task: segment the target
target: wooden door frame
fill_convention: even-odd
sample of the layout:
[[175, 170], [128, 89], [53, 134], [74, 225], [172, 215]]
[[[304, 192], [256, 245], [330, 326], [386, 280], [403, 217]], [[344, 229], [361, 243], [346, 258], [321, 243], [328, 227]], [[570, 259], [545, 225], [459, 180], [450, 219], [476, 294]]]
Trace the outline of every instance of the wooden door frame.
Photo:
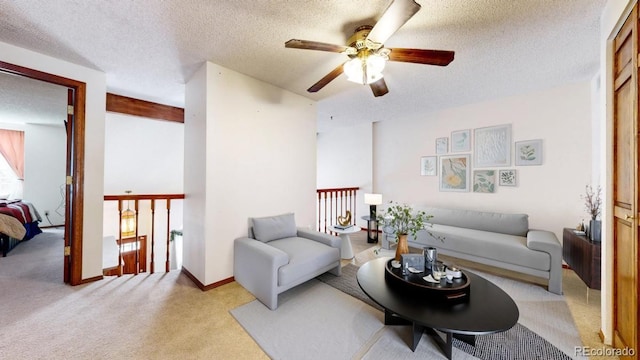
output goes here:
[[66, 180], [67, 193], [70, 195], [65, 198], [65, 205], [70, 218], [65, 218], [65, 227], [70, 230], [66, 235], [65, 241], [70, 241], [69, 276], [65, 281], [73, 285], [78, 285], [82, 283], [83, 220], [84, 186], [85, 131], [86, 91], [86, 83], [24, 67], [0, 61], [0, 71], [22, 76], [63, 86], [74, 90], [74, 101], [73, 120], [70, 126], [71, 137], [71, 147], [67, 147], [67, 156], [72, 162], [67, 164], [67, 176], [72, 178], [71, 184]]

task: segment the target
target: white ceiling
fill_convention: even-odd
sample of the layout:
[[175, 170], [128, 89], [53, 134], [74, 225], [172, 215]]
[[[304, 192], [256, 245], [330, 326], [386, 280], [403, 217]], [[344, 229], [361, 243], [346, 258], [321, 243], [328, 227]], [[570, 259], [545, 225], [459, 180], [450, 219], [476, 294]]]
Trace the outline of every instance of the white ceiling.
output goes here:
[[315, 94], [306, 93], [306, 89], [347, 59], [343, 54], [284, 48], [284, 42], [292, 38], [343, 44], [358, 25], [374, 24], [391, 0], [215, 0], [122, 0], [118, 1], [90, 0], [0, 0], [0, 41], [12, 44], [105, 72], [109, 92], [175, 106], [184, 106], [184, 83], [207, 60], [291, 91], [319, 102], [319, 130], [367, 121], [384, 120], [405, 111], [428, 111], [590, 79], [597, 73], [599, 60], [599, 17], [607, 0], [417, 0], [423, 8], [388, 40], [384, 46], [449, 50], [456, 51], [455, 60], [447, 67], [390, 62], [384, 72], [390, 93], [375, 99], [368, 87], [347, 82], [343, 75]]
[[62, 126], [67, 117], [67, 90], [65, 87], [23, 77], [0, 72], [0, 123], [17, 124], [42, 124]]

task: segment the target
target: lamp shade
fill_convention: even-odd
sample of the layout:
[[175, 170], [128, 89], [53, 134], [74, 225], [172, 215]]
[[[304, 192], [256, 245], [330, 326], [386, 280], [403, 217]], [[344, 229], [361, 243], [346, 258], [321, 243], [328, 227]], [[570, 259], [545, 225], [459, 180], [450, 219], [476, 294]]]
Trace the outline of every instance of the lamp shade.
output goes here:
[[346, 74], [349, 81], [365, 85], [370, 84], [377, 81], [383, 77], [382, 72], [384, 69], [386, 62], [385, 58], [376, 54], [372, 54], [363, 58], [355, 57], [344, 64], [343, 69], [344, 73]]
[[364, 203], [370, 205], [381, 205], [382, 203], [382, 194], [378, 194], [366, 193], [364, 195]]

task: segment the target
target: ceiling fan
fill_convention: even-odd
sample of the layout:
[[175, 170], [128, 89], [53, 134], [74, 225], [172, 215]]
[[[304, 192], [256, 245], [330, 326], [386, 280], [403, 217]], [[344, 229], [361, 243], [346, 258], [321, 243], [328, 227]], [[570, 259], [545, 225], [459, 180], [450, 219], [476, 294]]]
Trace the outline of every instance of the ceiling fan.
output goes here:
[[358, 27], [348, 41], [348, 45], [337, 45], [313, 41], [292, 39], [285, 43], [285, 47], [343, 53], [350, 57], [347, 61], [337, 67], [309, 88], [308, 92], [317, 92], [344, 72], [348, 80], [365, 85], [369, 85], [376, 97], [385, 95], [389, 92], [382, 74], [386, 61], [408, 62], [431, 65], [446, 66], [454, 59], [454, 51], [416, 49], [406, 48], [385, 48], [384, 43], [403, 25], [420, 10], [421, 6], [413, 0], [393, 0], [375, 26], [365, 25]]

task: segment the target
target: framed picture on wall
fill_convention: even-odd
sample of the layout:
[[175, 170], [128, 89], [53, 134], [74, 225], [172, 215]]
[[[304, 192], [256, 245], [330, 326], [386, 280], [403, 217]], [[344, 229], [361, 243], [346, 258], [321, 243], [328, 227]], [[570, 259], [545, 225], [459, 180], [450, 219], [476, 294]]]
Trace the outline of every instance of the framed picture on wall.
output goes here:
[[496, 170], [474, 170], [474, 177], [473, 192], [480, 193], [495, 193], [495, 176]]
[[436, 176], [437, 174], [437, 157], [435, 156], [425, 156], [421, 158], [421, 175], [424, 176]]
[[502, 186], [517, 186], [517, 181], [516, 170], [514, 169], [507, 169], [503, 170], [499, 170], [499, 185]]
[[511, 166], [511, 124], [503, 125], [474, 129], [474, 167], [490, 167]]
[[451, 134], [451, 152], [469, 152], [471, 149], [471, 132], [468, 128], [467, 130], [453, 131]]
[[465, 192], [469, 192], [470, 182], [470, 155], [467, 154], [463, 155], [448, 155], [440, 156], [440, 176], [439, 187], [440, 191]]
[[436, 138], [436, 154], [446, 154], [448, 151], [448, 138], [446, 137]]
[[520, 141], [515, 143], [515, 163], [517, 166], [538, 165], [542, 165], [543, 152], [542, 151], [542, 140], [536, 140]]

